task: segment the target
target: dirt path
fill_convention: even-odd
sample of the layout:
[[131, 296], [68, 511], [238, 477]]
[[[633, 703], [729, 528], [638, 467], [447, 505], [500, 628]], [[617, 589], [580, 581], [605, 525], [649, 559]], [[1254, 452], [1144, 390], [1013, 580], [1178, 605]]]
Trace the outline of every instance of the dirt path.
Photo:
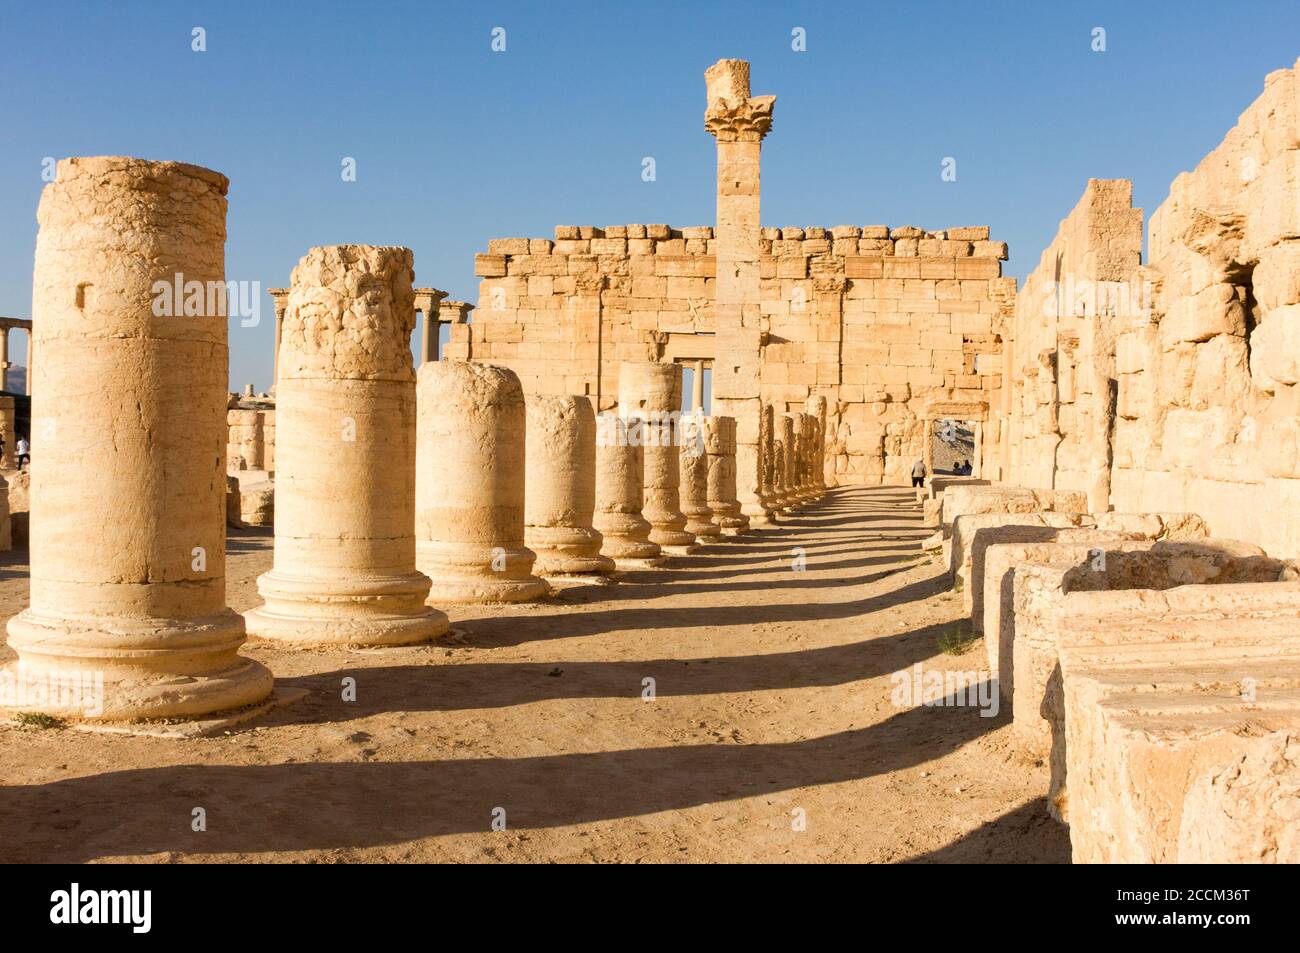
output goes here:
[[[453, 609], [453, 637], [432, 647], [378, 651], [285, 652], [267, 643], [250, 643], [247, 653], [269, 664], [281, 683], [309, 688], [311, 696], [224, 737], [186, 741], [0, 727], [0, 861], [170, 860], [565, 861], [1068, 861], [1068, 837], [1041, 809], [1048, 771], [1018, 754], [1009, 741], [1009, 710], [987, 719], [974, 707], [898, 707], [891, 702], [892, 674], [921, 662], [927, 670], [983, 670], [982, 644], [958, 657], [941, 653], [937, 640], [960, 615], [960, 600], [945, 588], [937, 561], [918, 560], [919, 514], [906, 490], [853, 488], [836, 491], [780, 528], [679, 560], [681, 568], [627, 575], [617, 587], [572, 589], [536, 606]], [[255, 577], [270, 566], [271, 538], [247, 533], [230, 540], [230, 603], [241, 611], [256, 603]], [[25, 552], [0, 562], [0, 611], [12, 615], [26, 600]], [[205, 808], [207, 831], [191, 830], [193, 808]], [[342, 701], [342, 680], [356, 679], [357, 701]], [[506, 831], [492, 830], [496, 810], [503, 809]], [[806, 555], [806, 570], [794, 570], [796, 546]], [[642, 698], [652, 678], [655, 699]]]

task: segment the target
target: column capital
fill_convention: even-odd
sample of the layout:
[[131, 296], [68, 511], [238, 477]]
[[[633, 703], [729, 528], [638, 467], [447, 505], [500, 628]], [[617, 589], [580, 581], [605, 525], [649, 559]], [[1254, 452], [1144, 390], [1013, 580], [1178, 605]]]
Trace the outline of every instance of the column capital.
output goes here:
[[436, 314], [442, 301], [448, 297], [449, 292], [430, 287], [413, 288], [416, 310], [426, 314]]
[[760, 141], [771, 129], [775, 96], [750, 97], [749, 66], [748, 61], [723, 59], [706, 70], [707, 103], [704, 128], [720, 141]]
[[287, 301], [289, 293], [289, 288], [268, 288], [267, 292], [273, 299], [273, 307], [276, 312], [282, 314], [287, 308]]
[[462, 301], [451, 301], [445, 300], [440, 302], [438, 320], [442, 322], [453, 324], [463, 324], [468, 322], [469, 313], [476, 307], [472, 304]]

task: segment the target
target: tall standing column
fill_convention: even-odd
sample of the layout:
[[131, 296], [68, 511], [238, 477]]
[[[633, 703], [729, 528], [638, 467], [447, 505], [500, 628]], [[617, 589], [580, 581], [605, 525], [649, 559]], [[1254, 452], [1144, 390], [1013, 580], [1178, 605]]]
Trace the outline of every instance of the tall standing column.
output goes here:
[[735, 491], [735, 421], [728, 417], [712, 415], [704, 418], [705, 449], [708, 457], [707, 486], [707, 500], [715, 520], [725, 535], [732, 536], [741, 534], [748, 529], [749, 520], [742, 512]]
[[749, 64], [742, 60], [720, 60], [706, 71], [707, 104], [704, 127], [717, 139], [717, 180], [715, 350], [713, 369], [713, 412], [737, 420], [737, 495], [753, 526], [769, 523], [770, 511], [761, 498], [762, 462], [760, 443], [761, 402], [760, 397], [760, 144], [772, 125], [773, 96], [750, 97]]
[[805, 403], [806, 411], [816, 419], [812, 449], [812, 485], [818, 497], [825, 495], [827, 488], [825, 479], [826, 431], [828, 412], [827, 398], [823, 395], [812, 395], [807, 398]]
[[264, 604], [244, 614], [250, 633], [261, 637], [319, 644], [400, 645], [427, 641], [448, 630], [446, 615], [425, 605], [431, 581], [415, 569], [414, 508], [415, 381], [409, 343], [414, 324], [413, 253], [407, 248], [343, 245], [312, 248], [293, 271], [281, 347], [277, 401], [278, 437], [274, 566], [257, 581]]
[[7, 391], [7, 373], [9, 366], [8, 336], [10, 328], [6, 327], [0, 327], [0, 391]]
[[427, 310], [422, 313], [422, 343], [421, 364], [437, 360], [439, 324], [435, 315]]
[[0, 399], [0, 437], [3, 441], [3, 450], [0, 454], [0, 469], [14, 469], [16, 462], [16, 448], [18, 437], [16, 430], [16, 405], [15, 398], [3, 395]]
[[415, 308], [421, 315], [421, 332], [419, 365], [438, 360], [441, 305], [449, 293], [435, 288], [423, 287], [414, 289]]
[[[34, 429], [43, 436], [32, 469], [30, 492], [30, 607], [8, 622], [9, 643], [19, 658], [6, 672], [20, 686], [44, 685], [50, 693], [41, 703], [19, 706], [58, 715], [110, 719], [194, 716], [256, 703], [271, 693], [272, 675], [263, 665], [237, 655], [245, 636], [244, 620], [225, 605], [227, 322], [224, 305], [225, 176], [193, 165], [118, 157], [64, 159], [40, 198], [33, 292], [33, 333], [41, 360], [32, 406]], [[178, 302], [171, 293], [178, 281], [207, 292]]]
[[704, 374], [705, 362], [701, 360], [693, 361], [692, 388], [692, 397], [691, 412], [697, 414], [704, 414]]
[[785, 509], [789, 503], [786, 480], [786, 459], [784, 451], [785, 441], [781, 426], [774, 427], [772, 446], [772, 504], [774, 512], [779, 512]]
[[543, 576], [604, 576], [616, 569], [612, 558], [601, 555], [602, 535], [592, 526], [595, 507], [596, 423], [594, 410], [586, 397], [575, 396], [527, 395], [527, 416], [524, 544], [538, 556], [534, 571]]
[[276, 386], [279, 376], [279, 359], [283, 329], [283, 324], [286, 312], [289, 289], [285, 288], [276, 288], [267, 290], [273, 300], [274, 323], [273, 332], [273, 374], [271, 383], [272, 389]]
[[504, 367], [459, 360], [442, 360], [421, 365], [417, 375], [416, 565], [434, 581], [430, 601], [480, 603], [528, 601], [546, 594], [546, 583], [531, 573], [536, 555], [524, 546], [526, 409], [519, 376]]

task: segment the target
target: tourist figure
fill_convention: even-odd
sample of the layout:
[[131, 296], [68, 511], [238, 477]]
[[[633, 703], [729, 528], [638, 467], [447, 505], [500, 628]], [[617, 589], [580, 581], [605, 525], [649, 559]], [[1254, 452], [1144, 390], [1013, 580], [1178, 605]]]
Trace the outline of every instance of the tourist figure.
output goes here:
[[920, 487], [924, 485], [924, 481], [927, 474], [927, 469], [923, 461], [918, 459], [915, 463], [911, 471], [912, 483], [912, 487]]
[[28, 440], [24, 437], [20, 437], [17, 444], [17, 449], [18, 453], [17, 464], [19, 470], [23, 469], [24, 462], [30, 463], [30, 445]]

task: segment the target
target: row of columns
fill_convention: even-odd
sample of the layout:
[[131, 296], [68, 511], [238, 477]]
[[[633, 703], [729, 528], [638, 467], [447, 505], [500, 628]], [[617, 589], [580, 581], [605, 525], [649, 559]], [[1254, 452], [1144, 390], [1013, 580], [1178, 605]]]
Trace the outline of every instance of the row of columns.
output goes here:
[[[429, 361], [416, 372], [409, 345], [416, 315], [412, 251], [406, 248], [351, 245], [312, 248], [297, 265], [277, 315], [276, 506], [274, 566], [257, 581], [262, 604], [241, 616], [225, 605], [225, 467], [228, 331], [225, 314], [158, 316], [151, 307], [153, 284], [182, 273], [187, 281], [223, 283], [227, 178], [197, 165], [111, 157], [65, 160], [39, 203], [33, 313], [43, 377], [33, 401], [33, 419], [48, 437], [30, 488], [31, 599], [27, 609], [7, 624], [16, 657], [4, 677], [48, 686], [44, 701], [27, 709], [113, 720], [196, 716], [257, 703], [273, 691], [267, 667], [238, 653], [248, 634], [300, 644], [393, 645], [427, 641], [448, 629], [442, 602], [525, 601], [547, 592], [544, 575], [608, 576], [620, 565], [648, 566], [749, 525], [737, 492], [738, 422], [728, 416], [681, 415], [681, 366], [631, 362], [620, 367], [618, 415], [597, 418], [587, 397], [525, 397], [516, 374], [504, 368], [460, 361]], [[816, 494], [808, 450], [818, 441], [808, 422], [784, 415], [770, 454], [783, 509]], [[100, 682], [102, 697], [96, 713], [78, 711], [73, 696], [49, 688], [90, 677]], [[119, 229], [104, 208], [148, 227]]]

